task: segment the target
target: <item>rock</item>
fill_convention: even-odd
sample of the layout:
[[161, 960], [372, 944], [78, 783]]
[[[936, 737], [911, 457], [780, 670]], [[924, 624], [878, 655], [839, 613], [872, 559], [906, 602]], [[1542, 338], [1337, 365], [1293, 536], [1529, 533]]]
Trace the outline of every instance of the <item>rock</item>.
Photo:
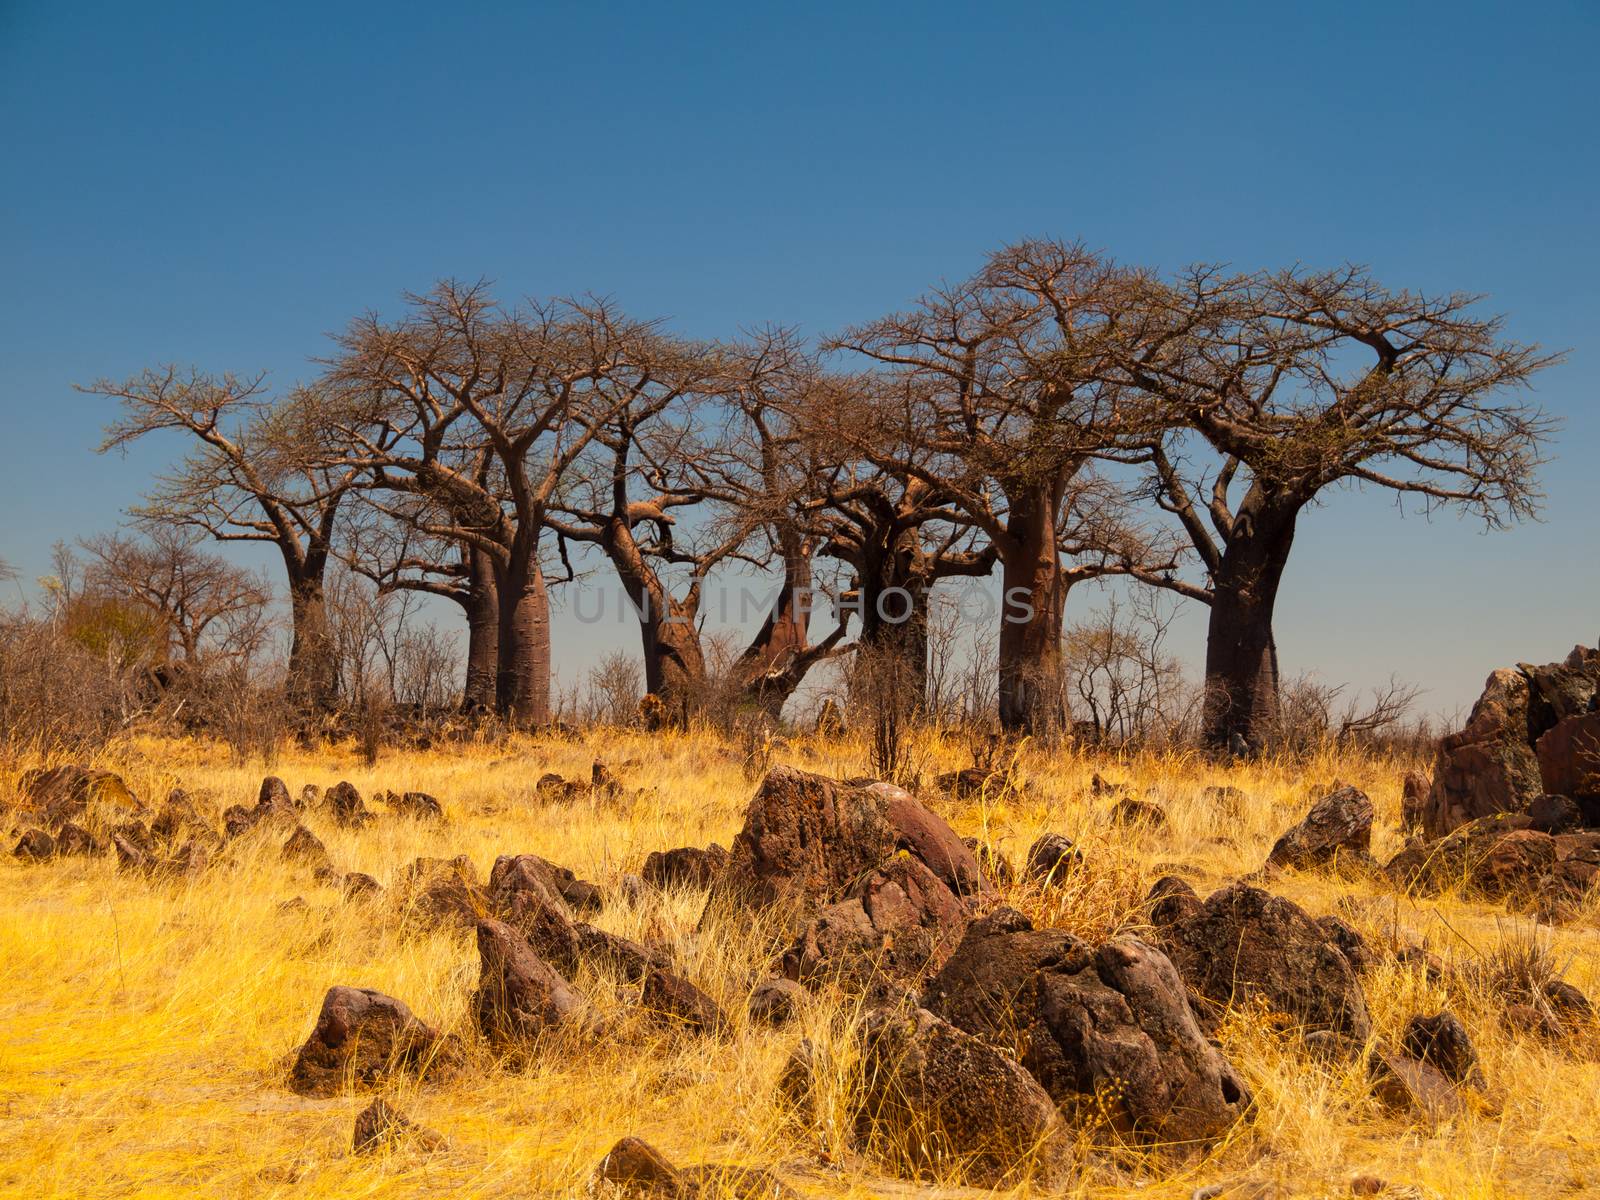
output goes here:
[[382, 886], [373, 876], [362, 872], [345, 873], [340, 881], [345, 901], [377, 896], [383, 891]]
[[897, 994], [895, 989], [913, 986], [941, 966], [964, 932], [969, 916], [966, 906], [918, 859], [901, 853], [851, 887], [843, 899], [826, 907], [810, 920], [783, 959], [784, 975], [807, 984], [831, 978], [850, 990], [868, 990], [881, 997]]
[[326, 804], [336, 823], [344, 827], [359, 828], [370, 820], [372, 814], [366, 809], [362, 796], [354, 786], [344, 780], [327, 791], [325, 798]]
[[792, 906], [802, 919], [840, 897], [854, 883], [902, 848], [917, 858], [955, 894], [966, 898], [990, 891], [973, 856], [948, 825], [899, 787], [879, 782], [857, 786], [781, 765], [770, 770], [747, 808], [744, 825], [732, 844], [728, 864], [712, 886], [706, 910]]
[[851, 1092], [855, 1141], [869, 1151], [917, 1175], [935, 1173], [960, 1165], [969, 1183], [994, 1187], [1018, 1183], [1029, 1173], [1052, 1174], [1067, 1157], [1065, 1125], [1050, 1096], [1026, 1070], [993, 1047], [924, 1010], [877, 1009], [866, 1014], [856, 1030], [861, 1056], [861, 1084]]
[[1157, 931], [1159, 942], [1189, 986], [1202, 997], [1221, 1007], [1258, 995], [1277, 1010], [1298, 1019], [1305, 1029], [1329, 1029], [1358, 1041], [1365, 1041], [1371, 1025], [1356, 970], [1323, 928], [1293, 902], [1240, 882], [1209, 895], [1199, 910]]
[[1425, 896], [1463, 885], [1490, 898], [1533, 894], [1541, 888], [1543, 879], [1550, 876], [1581, 893], [1600, 861], [1600, 839], [1584, 835], [1563, 835], [1559, 838], [1531, 829], [1532, 817], [1522, 813], [1480, 818], [1431, 843], [1415, 840], [1407, 844], [1382, 870], [1395, 886]]
[[439, 801], [427, 793], [416, 791], [409, 791], [397, 796], [393, 793], [389, 793], [388, 804], [391, 810], [414, 820], [427, 821], [443, 821], [444, 811]]
[[329, 857], [325, 846], [319, 838], [303, 825], [297, 825], [294, 832], [282, 846], [281, 855], [283, 859], [315, 867], [329, 864]]
[[1440, 740], [1428, 801], [1423, 816], [1423, 828], [1429, 837], [1439, 837], [1470, 821], [1498, 813], [1524, 811], [1533, 797], [1546, 789], [1541, 786], [1538, 764], [1528, 738], [1529, 688], [1527, 677], [1518, 670], [1500, 669], [1490, 676], [1463, 729]]
[[631, 1196], [673, 1198], [685, 1196], [688, 1190], [688, 1181], [658, 1150], [638, 1138], [624, 1137], [615, 1144], [602, 1160], [596, 1172], [596, 1180]]
[[1465, 1027], [1453, 1014], [1443, 1012], [1430, 1016], [1412, 1016], [1401, 1034], [1401, 1048], [1410, 1057], [1433, 1067], [1456, 1084], [1483, 1087], [1484, 1083], [1475, 1048]]
[[405, 914], [426, 924], [456, 924], [471, 927], [491, 909], [490, 899], [479, 884], [477, 871], [469, 858], [460, 856], [447, 860], [423, 856], [414, 860], [395, 880]]
[[105, 852], [107, 845], [81, 826], [69, 821], [63, 824], [57, 834], [55, 841], [55, 852], [62, 856], [95, 856]]
[[647, 857], [641, 872], [644, 881], [658, 888], [709, 888], [728, 862], [728, 851], [719, 844], [713, 843], [706, 848], [686, 847], [653, 852]]
[[645, 977], [641, 997], [641, 1006], [661, 1021], [695, 1033], [717, 1036], [725, 1034], [730, 1028], [728, 1020], [718, 1005], [694, 984], [665, 970], [653, 969]]
[[666, 969], [671, 967], [670, 957], [665, 953], [586, 923], [577, 923], [572, 926], [577, 957], [599, 964], [631, 982], [640, 982], [652, 968]]
[[974, 767], [938, 775], [934, 781], [935, 787], [955, 800], [985, 794], [998, 795], [1008, 784], [1006, 773]]
[[1469, 880], [1485, 895], [1497, 898], [1532, 892], [1540, 880], [1553, 871], [1558, 860], [1555, 842], [1549, 835], [1526, 829], [1511, 832], [1494, 840], [1483, 857], [1471, 866]]
[[1056, 883], [1065, 872], [1081, 864], [1082, 856], [1068, 837], [1054, 833], [1045, 833], [1035, 840], [1028, 852], [1024, 869], [1025, 876], [1032, 881], [1042, 884]]
[[1271, 866], [1305, 869], [1341, 864], [1364, 868], [1371, 862], [1370, 849], [1373, 807], [1367, 796], [1354, 787], [1339, 788], [1316, 802], [1303, 820], [1280, 837], [1267, 858]]
[[999, 851], [986, 842], [976, 837], [963, 838], [963, 843], [971, 850], [984, 876], [996, 887], [1007, 887], [1015, 882], [1016, 874], [1011, 862]]
[[1188, 1004], [1182, 979], [1164, 953], [1132, 938], [1116, 939], [1093, 948], [1060, 930], [1035, 930], [1022, 914], [1004, 908], [973, 924], [958, 950], [923, 995], [929, 1009], [969, 1033], [1021, 1051], [1021, 1062], [1060, 1106], [1090, 1121], [1108, 1117], [1119, 1131], [1169, 1142], [1206, 1140], [1218, 1135], [1234, 1124], [1250, 1103], [1247, 1088], [1220, 1052], [1205, 1038]]
[[286, 785], [279, 777], [269, 776], [264, 778], [258, 791], [257, 810], [264, 812], [275, 810], [293, 811], [296, 807], [291, 798]]
[[477, 941], [480, 957], [480, 979], [470, 1004], [478, 1030], [496, 1047], [525, 1043], [582, 1017], [585, 1002], [552, 967], [541, 958], [518, 932], [502, 922], [486, 919], [477, 923]]
[[1521, 1003], [1514, 1003], [1506, 1006], [1501, 1015], [1502, 1025], [1511, 1032], [1529, 1035], [1551, 1042], [1559, 1042], [1566, 1039], [1568, 1032], [1563, 1022], [1545, 1007]]
[[252, 813], [238, 805], [231, 805], [223, 812], [223, 818], [225, 837], [231, 841], [248, 833], [253, 826], [254, 820]]
[[1460, 1092], [1438, 1068], [1401, 1054], [1375, 1047], [1368, 1059], [1368, 1073], [1373, 1093], [1385, 1107], [1398, 1110], [1412, 1110], [1436, 1120], [1459, 1115], [1465, 1108]]
[[1418, 771], [1407, 771], [1402, 784], [1401, 826], [1404, 831], [1411, 831], [1421, 827], [1427, 807], [1428, 797], [1431, 787], [1431, 782], [1427, 776]]
[[1361, 934], [1349, 924], [1340, 918], [1330, 914], [1316, 919], [1316, 923], [1331, 943], [1338, 947], [1358, 975], [1364, 973], [1371, 964], [1371, 955]]
[[1542, 986], [1541, 993], [1560, 1019], [1584, 1022], [1594, 1019], [1594, 1010], [1589, 1000], [1580, 989], [1561, 979], [1551, 979]]
[[104, 801], [121, 809], [138, 811], [142, 806], [120, 777], [112, 772], [90, 768], [77, 764], [68, 764], [46, 769], [35, 769], [24, 772], [18, 781], [18, 791], [32, 808], [39, 812], [47, 829], [56, 830], [65, 822], [82, 820], [92, 803]]
[[787, 1025], [797, 1016], [805, 994], [805, 989], [790, 979], [779, 977], [764, 979], [752, 990], [748, 1005], [748, 1011], [752, 1024], [776, 1027]]
[[1159, 928], [1172, 924], [1200, 910], [1201, 904], [1199, 896], [1191, 885], [1177, 876], [1163, 876], [1153, 884], [1146, 896], [1151, 924]]
[[1562, 718], [1538, 739], [1536, 749], [1543, 792], [1569, 797], [1582, 812], [1584, 825], [1600, 825], [1600, 710]]
[[1529, 809], [1531, 828], [1539, 832], [1553, 835], [1577, 830], [1584, 825], [1584, 812], [1577, 802], [1566, 796], [1542, 794], [1532, 800]]
[[299, 1051], [288, 1081], [291, 1090], [305, 1096], [331, 1096], [348, 1086], [365, 1087], [379, 1083], [395, 1074], [421, 1074], [434, 1065], [444, 1066], [453, 1058], [446, 1040], [418, 1019], [403, 1002], [373, 990], [336, 986], [327, 991], [314, 1030]]
[[1167, 822], [1166, 812], [1160, 804], [1149, 800], [1125, 794], [1116, 802], [1111, 811], [1111, 818], [1114, 823], [1124, 825], [1140, 825], [1156, 828], [1164, 827]]
[[174, 789], [168, 796], [161, 810], [150, 825], [152, 834], [163, 840], [173, 840], [186, 831], [209, 834], [214, 836], [214, 831], [208, 822], [204, 821], [186, 794], [180, 789]]
[[53, 856], [55, 852], [55, 841], [47, 831], [37, 828], [26, 829], [13, 851], [13, 857], [24, 861], [41, 862]]
[[380, 1153], [402, 1143], [410, 1143], [428, 1150], [439, 1149], [445, 1141], [438, 1133], [416, 1124], [382, 1098], [377, 1098], [355, 1118], [352, 1150], [357, 1154]]
[[597, 914], [603, 906], [603, 897], [598, 887], [577, 877], [572, 871], [533, 854], [500, 855], [491, 871], [488, 896], [498, 912], [508, 911], [513, 893], [522, 890], [535, 890], [571, 912], [581, 914]]

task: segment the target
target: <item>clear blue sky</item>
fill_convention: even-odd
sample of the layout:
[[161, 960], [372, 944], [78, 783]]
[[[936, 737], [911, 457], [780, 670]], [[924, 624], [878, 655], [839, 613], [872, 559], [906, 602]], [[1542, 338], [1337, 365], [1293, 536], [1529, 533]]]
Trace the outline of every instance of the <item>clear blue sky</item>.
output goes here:
[[[1280, 607], [1283, 666], [1368, 686], [1395, 673], [1429, 687], [1428, 706], [1445, 712], [1469, 701], [1492, 666], [1553, 656], [1600, 634], [1600, 421], [1593, 401], [1600, 348], [1596, 63], [1600, 10], [1590, 5], [1059, 5], [700, 5], [110, 5], [0, 2], [0, 103], [5, 167], [0, 234], [1, 555], [31, 577], [45, 570], [50, 543], [112, 527], [175, 443], [153, 444], [124, 460], [91, 454], [108, 409], [71, 385], [169, 360], [296, 378], [349, 316], [446, 275], [493, 277], [504, 295], [593, 290], [700, 335], [726, 335], [742, 322], [784, 321], [819, 333], [902, 304], [940, 277], [967, 274], [987, 250], [1022, 235], [1077, 236], [1123, 260], [1169, 268], [1202, 258], [1246, 266], [1363, 261], [1390, 286], [1485, 291], [1519, 337], [1572, 351], [1540, 384], [1540, 400], [1567, 420], [1547, 474], [1547, 522], [1492, 536], [1454, 520], [1399, 519], [1387, 497], [1338, 494], [1303, 523]], [[569, 679], [594, 644], [563, 637], [557, 658]], [[1183, 649], [1198, 652], [1199, 614], [1184, 622]]]

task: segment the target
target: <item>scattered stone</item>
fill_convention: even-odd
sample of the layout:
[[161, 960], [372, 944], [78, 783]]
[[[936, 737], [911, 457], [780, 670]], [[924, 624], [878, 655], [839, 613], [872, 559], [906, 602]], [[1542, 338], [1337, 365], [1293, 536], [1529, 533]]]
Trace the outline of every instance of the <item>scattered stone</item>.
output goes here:
[[1414, 1016], [1408, 1022], [1401, 1036], [1401, 1048], [1410, 1057], [1433, 1066], [1456, 1084], [1483, 1088], [1484, 1082], [1476, 1051], [1465, 1027], [1453, 1014], [1442, 1012], [1431, 1016]]
[[372, 815], [366, 808], [361, 794], [354, 786], [346, 781], [342, 781], [327, 791], [325, 799], [326, 804], [334, 819], [339, 825], [351, 828], [359, 828], [370, 820]]
[[1028, 851], [1024, 873], [1028, 879], [1041, 884], [1056, 883], [1065, 872], [1081, 864], [1082, 856], [1068, 837], [1054, 833], [1045, 833], [1035, 840]]
[[1048, 1093], [1023, 1067], [983, 1041], [924, 1010], [875, 1009], [865, 1016], [856, 1030], [861, 1054], [861, 1084], [851, 1093], [855, 1108], [852, 1121], [856, 1142], [866, 1149], [920, 1176], [960, 1163], [970, 1183], [993, 1187], [1017, 1183], [1027, 1173], [1054, 1174], [1067, 1156], [1065, 1125]]
[[387, 803], [391, 810], [414, 820], [425, 821], [441, 821], [445, 818], [441, 803], [435, 798], [427, 793], [416, 791], [410, 791], [399, 795], [389, 793]]
[[867, 991], [882, 999], [914, 985], [939, 968], [960, 939], [970, 917], [966, 906], [918, 859], [902, 853], [852, 886], [842, 899], [824, 908], [808, 922], [783, 959], [784, 975], [807, 984], [831, 978], [852, 991]]
[[13, 852], [13, 856], [24, 861], [40, 862], [49, 859], [55, 852], [55, 841], [47, 831], [37, 828], [30, 828], [23, 833]]
[[1154, 801], [1130, 795], [1124, 795], [1117, 800], [1111, 811], [1111, 818], [1114, 823], [1131, 826], [1146, 826], [1152, 828], [1164, 827], [1167, 823], [1167, 815], [1164, 808]]
[[668, 971], [653, 968], [645, 977], [641, 997], [642, 1008], [660, 1020], [695, 1033], [720, 1036], [728, 1032], [730, 1025], [726, 1016], [712, 999], [692, 983]]
[[315, 1028], [299, 1051], [289, 1079], [289, 1088], [302, 1096], [331, 1096], [348, 1086], [368, 1087], [398, 1073], [421, 1074], [434, 1065], [445, 1066], [453, 1057], [448, 1041], [418, 1019], [403, 1002], [369, 989], [335, 986], [326, 993]]
[[708, 888], [728, 863], [728, 851], [719, 844], [713, 843], [706, 848], [686, 847], [653, 852], [647, 857], [641, 872], [644, 881], [658, 888]]
[[1570, 832], [1581, 828], [1584, 823], [1584, 814], [1577, 802], [1566, 796], [1543, 793], [1533, 799], [1529, 808], [1529, 816], [1533, 830], [1551, 835]]
[[380, 894], [383, 886], [372, 876], [362, 872], [349, 872], [342, 877], [341, 884], [345, 901], [351, 901]]
[[1201, 907], [1201, 901], [1194, 887], [1180, 877], [1168, 875], [1156, 880], [1146, 895], [1145, 901], [1148, 906], [1151, 924], [1159, 928], [1172, 924], [1199, 911]]
[[1371, 1025], [1357, 973], [1345, 954], [1318, 923], [1291, 901], [1240, 882], [1214, 892], [1195, 912], [1157, 931], [1159, 943], [1190, 987], [1202, 997], [1221, 1007], [1258, 995], [1275, 1009], [1299, 1020], [1304, 1029], [1330, 1029], [1358, 1041], [1366, 1040]]
[[1433, 1066], [1402, 1054], [1376, 1048], [1368, 1056], [1368, 1073], [1373, 1093], [1383, 1106], [1397, 1110], [1412, 1110], [1436, 1120], [1459, 1115], [1465, 1108], [1460, 1092], [1443, 1072]]
[[1504, 1009], [1501, 1019], [1503, 1026], [1511, 1032], [1533, 1036], [1549, 1042], [1559, 1042], [1566, 1039], [1568, 1032], [1563, 1022], [1545, 1007], [1515, 1002]]
[[1407, 771], [1402, 784], [1401, 825], [1403, 831], [1410, 831], [1420, 828], [1424, 820], [1431, 783], [1427, 776], [1417, 770]]
[[1374, 810], [1369, 798], [1356, 788], [1346, 786], [1339, 788], [1317, 801], [1302, 821], [1279, 838], [1268, 857], [1269, 865], [1304, 869], [1341, 864], [1365, 869], [1371, 863], [1370, 846]]
[[441, 1148], [445, 1140], [435, 1132], [412, 1122], [407, 1116], [380, 1097], [376, 1099], [356, 1117], [353, 1135], [353, 1151], [358, 1154], [380, 1153], [393, 1148], [402, 1143], [411, 1143], [429, 1151]]
[[779, 1027], [789, 1024], [797, 1015], [806, 990], [797, 983], [782, 976], [763, 980], [752, 990], [747, 1009], [752, 1023], [772, 1027]]
[[55, 853], [64, 856], [94, 856], [104, 853], [106, 848], [105, 844], [81, 826], [69, 821], [63, 824], [57, 834], [55, 841]]
[[502, 922], [485, 919], [477, 923], [477, 941], [480, 957], [480, 982], [470, 1004], [478, 1030], [496, 1047], [525, 1043], [582, 1017], [585, 1002], [550, 965], [543, 960], [517, 931]]
[[711, 888], [706, 911], [792, 904], [802, 919], [837, 899], [855, 882], [903, 849], [915, 856], [957, 896], [977, 896], [991, 890], [970, 851], [944, 822], [901, 788], [876, 782], [858, 786], [784, 766], [771, 768], [747, 808], [744, 826], [733, 842], [728, 863]]
[[281, 853], [283, 859], [315, 867], [329, 864], [329, 858], [325, 845], [315, 834], [303, 825], [297, 825], [294, 832], [282, 846]]
[[1187, 1002], [1184, 985], [1172, 963], [1158, 950], [1132, 938], [1114, 939], [1094, 948], [1060, 930], [1035, 930], [1023, 913], [1001, 908], [974, 923], [954, 955], [923, 993], [927, 1008], [967, 1032], [1004, 1046], [1021, 1045], [1021, 1062], [1060, 1106], [1089, 1122], [1107, 1119], [1121, 1132], [1170, 1142], [1206, 1140], [1230, 1128], [1250, 1104], [1248, 1090], [1218, 1049], [1207, 1041]]
[[1015, 870], [1010, 861], [999, 851], [977, 837], [969, 837], [962, 840], [971, 851], [983, 874], [991, 884], [997, 887], [1007, 887], [1014, 883], [1016, 878]]

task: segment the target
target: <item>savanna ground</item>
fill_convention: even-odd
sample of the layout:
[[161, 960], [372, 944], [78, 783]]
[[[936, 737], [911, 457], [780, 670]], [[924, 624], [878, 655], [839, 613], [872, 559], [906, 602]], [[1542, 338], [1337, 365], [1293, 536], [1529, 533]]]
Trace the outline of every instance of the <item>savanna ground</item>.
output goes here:
[[[469, 931], [420, 930], [399, 919], [390, 900], [354, 904], [279, 857], [282, 834], [240, 838], [207, 873], [166, 883], [118, 872], [115, 856], [31, 865], [0, 859], [0, 1193], [32, 1197], [509, 1197], [582, 1195], [598, 1161], [621, 1135], [639, 1135], [680, 1163], [727, 1162], [774, 1167], [805, 1196], [931, 1195], [958, 1191], [959, 1177], [907, 1183], [847, 1147], [834, 1103], [802, 1126], [778, 1102], [773, 1083], [798, 1039], [842, 1047], [856, 1008], [846, 997], [815, 995], [796, 1029], [747, 1027], [744, 1001], [767, 956], [760, 940], [697, 927], [704, 894], [689, 889], [625, 904], [614, 886], [654, 849], [732, 839], [758, 775], [739, 750], [704, 732], [668, 736], [594, 731], [577, 741], [531, 738], [424, 752], [392, 752], [368, 768], [352, 748], [283, 752], [272, 764], [233, 765], [223, 749], [195, 741], [131, 739], [98, 758], [151, 801], [180, 785], [205, 809], [253, 803], [263, 773], [279, 774], [292, 790], [349, 779], [370, 799], [382, 789], [428, 791], [446, 806], [442, 826], [389, 817], [355, 833], [308, 814], [338, 868], [368, 872], [386, 885], [414, 857], [468, 855], [484, 876], [499, 853], [538, 852], [608, 889], [601, 927], [672, 944], [680, 972], [712, 993], [737, 1022], [725, 1042], [666, 1035], [640, 1023], [601, 1044], [550, 1044], [523, 1070], [494, 1063], [478, 1048], [470, 1069], [454, 1077], [385, 1091], [406, 1113], [445, 1136], [446, 1148], [357, 1157], [351, 1151], [351, 1123], [369, 1097], [304, 1100], [284, 1088], [285, 1070], [331, 984], [366, 986], [400, 997], [426, 1022], [467, 1035], [479, 960]], [[1589, 995], [1600, 994], [1600, 948], [1594, 904], [1557, 928], [1457, 897], [1413, 902], [1377, 883], [1289, 873], [1267, 884], [1317, 914], [1339, 913], [1378, 951], [1365, 983], [1377, 1037], [1392, 1041], [1408, 1016], [1451, 1008], [1472, 1031], [1489, 1084], [1461, 1116], [1441, 1123], [1386, 1112], [1371, 1098], [1362, 1067], [1313, 1060], [1268, 1012], [1234, 1012], [1219, 1037], [1256, 1096], [1254, 1114], [1205, 1154], [1113, 1151], [1086, 1138], [1077, 1169], [1052, 1189], [1022, 1183], [1006, 1195], [1188, 1197], [1201, 1186], [1262, 1181], [1291, 1196], [1347, 1196], [1357, 1174], [1450, 1199], [1600, 1195], [1600, 1064], [1592, 1029], [1561, 1048], [1501, 1030], [1505, 968], [1538, 953]], [[1086, 864], [1054, 892], [1014, 887], [1006, 899], [1036, 919], [1090, 935], [1141, 931], [1145, 890], [1163, 873], [1182, 873], [1202, 892], [1260, 867], [1273, 840], [1336, 778], [1365, 789], [1379, 811], [1373, 850], [1381, 861], [1397, 850], [1401, 778], [1412, 763], [1355, 753], [1224, 768], [1194, 755], [1093, 757], [1024, 748], [1017, 761], [1017, 787], [965, 801], [927, 800], [964, 835], [980, 833], [1017, 863], [1040, 831], [1064, 831], [1083, 847]], [[533, 785], [547, 770], [584, 779], [597, 756], [643, 798], [627, 803], [541, 801]], [[1128, 830], [1110, 822], [1112, 798], [1090, 794], [1093, 773], [1152, 792], [1170, 814], [1166, 828]], [[867, 772], [863, 745], [799, 738], [777, 750], [776, 760], [842, 777]], [[1395, 962], [1393, 948], [1420, 942], [1457, 967], [1446, 983]], [[964, 743], [932, 739], [922, 751], [927, 772], [970, 765]], [[579, 981], [601, 1009], [625, 1011], [627, 986], [592, 974]], [[1221, 815], [1202, 793], [1211, 784], [1234, 784], [1252, 799], [1240, 818]], [[18, 775], [38, 757], [0, 759], [0, 808], [15, 803]]]

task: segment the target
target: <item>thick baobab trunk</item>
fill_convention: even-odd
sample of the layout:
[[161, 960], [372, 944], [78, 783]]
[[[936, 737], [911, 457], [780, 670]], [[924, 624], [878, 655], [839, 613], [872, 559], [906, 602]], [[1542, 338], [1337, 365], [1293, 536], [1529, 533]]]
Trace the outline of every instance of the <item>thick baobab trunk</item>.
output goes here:
[[891, 545], [872, 549], [858, 566], [862, 659], [875, 659], [874, 673], [900, 682], [914, 711], [926, 704], [927, 686], [930, 581], [917, 569], [918, 555], [917, 530], [900, 530]]
[[550, 624], [548, 595], [535, 547], [514, 550], [509, 561], [495, 572], [499, 603], [496, 710], [518, 725], [534, 725], [549, 721], [550, 655]]
[[1066, 583], [1061, 567], [1056, 537], [1056, 506], [1047, 495], [1028, 495], [1013, 501], [1006, 545], [1002, 547], [1002, 594], [998, 649], [1000, 722], [1003, 728], [1032, 733], [1061, 718], [1061, 642]]
[[707, 682], [703, 652], [697, 626], [698, 600], [677, 601], [667, 597], [656, 599], [646, 590], [641, 606], [640, 624], [647, 690], [661, 699], [674, 723], [684, 724], [690, 713], [705, 697]]
[[1260, 751], [1280, 715], [1278, 662], [1273, 630], [1275, 601], [1294, 536], [1296, 512], [1274, 513], [1246, 508], [1235, 518], [1233, 531], [1214, 577], [1208, 629], [1202, 731], [1203, 742], [1213, 748]]
[[289, 587], [292, 624], [292, 637], [288, 670], [288, 692], [293, 702], [320, 712], [330, 712], [338, 706], [338, 662], [329, 625], [321, 569], [292, 574]]
[[490, 555], [480, 549], [469, 549], [465, 552], [469, 586], [463, 600], [468, 630], [466, 674], [462, 707], [465, 712], [489, 712], [495, 709], [499, 663], [499, 603], [493, 563]]
[[786, 537], [782, 549], [784, 580], [766, 619], [741, 656], [733, 671], [739, 690], [738, 703], [756, 706], [775, 720], [805, 675], [809, 633], [812, 576], [810, 547], [797, 537]]

